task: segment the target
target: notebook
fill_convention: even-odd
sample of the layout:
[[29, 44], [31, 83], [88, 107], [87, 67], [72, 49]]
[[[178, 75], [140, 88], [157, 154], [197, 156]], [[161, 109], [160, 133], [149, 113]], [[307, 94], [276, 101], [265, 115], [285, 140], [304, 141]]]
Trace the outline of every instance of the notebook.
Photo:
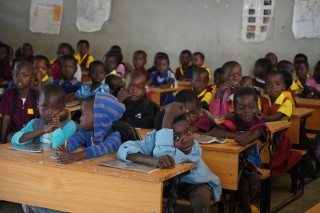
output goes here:
[[216, 142], [222, 144], [227, 142], [229, 140], [226, 138], [227, 139], [223, 139], [207, 135], [203, 134], [195, 133], [193, 135], [194, 139], [200, 143], [201, 144], [207, 144]]
[[52, 150], [51, 143], [27, 143], [29, 144], [19, 145], [13, 145], [9, 147], [11, 149], [20, 151], [31, 152], [37, 152], [35, 153], [43, 152], [47, 151]]
[[97, 163], [104, 166], [106, 166], [127, 170], [135, 171], [145, 173], [150, 173], [160, 169], [161, 168], [154, 167], [149, 165], [132, 162], [127, 162], [117, 159], [112, 159], [114, 160], [109, 160]]

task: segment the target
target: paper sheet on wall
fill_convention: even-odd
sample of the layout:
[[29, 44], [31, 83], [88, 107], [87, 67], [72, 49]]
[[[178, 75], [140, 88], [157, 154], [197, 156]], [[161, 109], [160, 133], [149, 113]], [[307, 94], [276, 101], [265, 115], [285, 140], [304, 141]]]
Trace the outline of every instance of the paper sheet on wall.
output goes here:
[[294, 5], [293, 19], [292, 26], [293, 32], [295, 39], [304, 38], [302, 37], [311, 38], [320, 38], [320, 2], [317, 0], [295, 0]]
[[101, 30], [101, 28], [105, 21], [107, 21], [109, 17], [111, 5], [111, 0], [77, 0], [77, 19], [76, 24], [79, 31], [86, 32], [93, 32]]
[[32, 0], [31, 2], [30, 13], [30, 19], [29, 28], [31, 32], [38, 33], [55, 34], [59, 34], [61, 22], [63, 5], [63, 0]]
[[242, 26], [242, 34], [241, 36], [244, 41], [252, 43], [264, 41], [266, 38], [274, 12], [274, 8], [275, 0], [244, 0], [243, 3]]

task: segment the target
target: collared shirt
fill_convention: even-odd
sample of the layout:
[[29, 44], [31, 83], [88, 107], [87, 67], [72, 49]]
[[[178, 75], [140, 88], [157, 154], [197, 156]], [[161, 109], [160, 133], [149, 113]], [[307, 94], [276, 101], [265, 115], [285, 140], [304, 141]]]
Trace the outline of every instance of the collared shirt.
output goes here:
[[206, 89], [202, 91], [198, 96], [197, 94], [198, 99], [203, 96], [204, 97], [200, 100], [198, 101], [202, 102], [204, 101], [209, 105], [211, 101], [213, 96], [212, 92], [208, 92], [207, 89], [206, 87]]
[[175, 77], [173, 73], [171, 71], [167, 70], [163, 75], [164, 76], [160, 76], [159, 72], [157, 71], [152, 72], [151, 77], [153, 80], [153, 84], [156, 86], [160, 86], [168, 83], [169, 80], [172, 80], [173, 82], [172, 87], [175, 87], [176, 81]]
[[81, 98], [85, 98], [89, 96], [94, 95], [98, 92], [107, 93], [109, 93], [109, 86], [106, 84], [102, 84], [98, 87], [95, 90], [91, 91], [91, 84], [82, 84], [80, 88], [75, 92], [76, 97], [79, 99]]
[[[74, 56], [78, 63], [78, 65], [82, 66], [81, 65], [82, 63], [85, 58], [87, 57], [88, 53], [86, 53], [81, 59], [81, 57], [80, 53], [76, 53]], [[94, 61], [94, 59], [92, 55], [89, 55], [85, 66], [87, 68], [89, 68], [90, 63]]]
[[57, 79], [53, 81], [53, 84], [59, 85], [65, 90], [66, 96], [72, 93], [74, 93], [81, 87], [82, 83], [83, 82], [79, 82], [76, 78], [73, 78], [71, 81], [67, 82], [62, 79], [61, 80]]
[[209, 76], [209, 80], [211, 80], [212, 76], [211, 78], [211, 73], [210, 68], [204, 66], [206, 65], [204, 63], [201, 67], [201, 68], [205, 68], [208, 72]]

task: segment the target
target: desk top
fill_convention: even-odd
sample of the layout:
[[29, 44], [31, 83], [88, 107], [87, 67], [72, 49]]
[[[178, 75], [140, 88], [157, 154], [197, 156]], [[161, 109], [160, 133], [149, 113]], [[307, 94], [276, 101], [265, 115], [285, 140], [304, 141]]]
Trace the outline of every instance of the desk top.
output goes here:
[[314, 110], [315, 109], [305, 108], [294, 108], [292, 115], [292, 117], [299, 117], [297, 118], [308, 116], [306, 115], [311, 115]]
[[51, 159], [50, 157], [55, 150], [41, 153], [31, 153], [13, 150], [8, 148], [12, 144], [2, 144], [0, 147], [0, 160], [3, 160], [15, 162], [22, 162], [22, 163], [39, 165], [47, 167], [52, 167], [64, 169], [75, 170], [81, 172], [93, 173], [102, 175], [113, 176], [121, 178], [125, 178], [138, 180], [152, 182], [162, 182], [184, 172], [188, 171], [193, 168], [194, 168], [195, 164], [191, 163], [176, 164], [175, 168], [169, 169], [162, 169], [155, 171], [151, 173], [142, 173], [133, 171], [125, 170], [99, 165], [96, 163], [103, 161], [117, 158], [115, 154], [110, 155], [98, 158], [88, 162], [80, 163], [60, 164], [56, 163], [55, 159]]
[[65, 108], [71, 112], [78, 110], [81, 110], [81, 104], [77, 105], [71, 106], [66, 106]]
[[153, 128], [147, 129], [141, 129], [137, 128], [137, 130], [139, 133], [142, 139], [144, 139], [145, 138], [147, 133], [153, 131], [154, 129]]
[[315, 99], [301, 98], [297, 97], [295, 98], [298, 106], [301, 107], [301, 106], [304, 107], [309, 107], [320, 108], [320, 101], [319, 99]]
[[164, 89], [157, 87], [150, 87], [149, 90], [150, 92], [155, 93], [162, 93], [173, 92], [177, 91], [177, 88], [162, 88]]
[[276, 121], [274, 122], [266, 122], [266, 124], [268, 127], [270, 131], [271, 135], [272, 135], [277, 132], [282, 130], [286, 129], [291, 126], [292, 122], [280, 121]]
[[8, 81], [3, 81], [0, 83], [0, 87], [7, 87], [8, 85]]
[[204, 150], [212, 151], [216, 151], [230, 153], [239, 153], [248, 148], [254, 145], [255, 143], [255, 142], [245, 145], [247, 146], [242, 146], [237, 143], [232, 139], [227, 139], [229, 140], [225, 143], [221, 144], [217, 143], [205, 144], [200, 144], [201, 148]]

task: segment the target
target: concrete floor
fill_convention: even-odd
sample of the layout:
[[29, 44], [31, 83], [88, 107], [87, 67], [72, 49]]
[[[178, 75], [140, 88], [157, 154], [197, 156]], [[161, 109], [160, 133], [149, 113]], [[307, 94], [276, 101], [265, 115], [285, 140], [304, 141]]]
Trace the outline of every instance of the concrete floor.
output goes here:
[[[304, 195], [294, 202], [285, 208], [278, 212], [283, 213], [291, 212], [298, 213], [302, 213], [309, 209], [315, 205], [320, 202], [320, 178], [306, 185]], [[272, 208], [280, 203], [284, 200], [292, 195], [290, 192], [290, 179], [289, 174], [286, 174], [281, 177], [273, 180], [272, 183], [271, 207]], [[23, 213], [23, 211], [20, 204], [3, 201], [0, 204], [0, 213]], [[180, 213], [191, 213], [192, 209], [187, 206], [180, 206]], [[225, 207], [225, 212], [228, 212], [228, 205], [226, 202]], [[255, 202], [257, 208], [259, 205], [259, 201], [258, 198]], [[213, 212], [217, 212], [217, 207], [213, 206]]]

